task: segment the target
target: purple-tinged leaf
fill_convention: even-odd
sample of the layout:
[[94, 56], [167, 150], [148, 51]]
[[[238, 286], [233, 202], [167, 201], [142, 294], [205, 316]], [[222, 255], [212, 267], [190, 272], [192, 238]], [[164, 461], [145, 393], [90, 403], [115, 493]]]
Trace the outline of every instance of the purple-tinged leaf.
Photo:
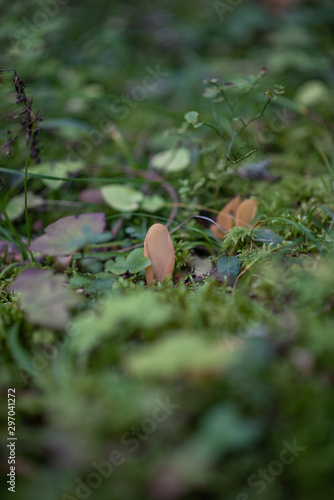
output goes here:
[[11, 284], [9, 288], [11, 292], [19, 292], [21, 295], [20, 300], [21, 306], [31, 323], [41, 326], [54, 329], [63, 329], [70, 318], [69, 309], [77, 305], [83, 299], [74, 292], [65, 286], [65, 277], [61, 275], [52, 275], [48, 270], [34, 269], [29, 269], [20, 273]]
[[104, 233], [105, 223], [105, 213], [89, 213], [76, 216], [74, 215], [62, 218], [51, 224], [45, 228], [45, 234], [36, 238], [31, 244], [29, 250], [52, 256], [71, 255], [81, 248], [88, 244], [98, 243], [110, 240], [111, 236], [110, 233]]

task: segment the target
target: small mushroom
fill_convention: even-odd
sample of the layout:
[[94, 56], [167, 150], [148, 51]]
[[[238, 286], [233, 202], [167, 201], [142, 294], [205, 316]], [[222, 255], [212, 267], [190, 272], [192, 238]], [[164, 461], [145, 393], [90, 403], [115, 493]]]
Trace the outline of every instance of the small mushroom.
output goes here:
[[257, 201], [250, 199], [246, 199], [248, 200], [243, 201], [238, 208], [236, 215], [236, 225], [238, 226], [247, 227], [250, 223], [255, 217], [257, 211], [258, 203]]
[[144, 256], [149, 258], [152, 264], [145, 269], [146, 280], [148, 286], [153, 280], [162, 281], [169, 275], [172, 275], [174, 269], [175, 259], [175, 254], [174, 247], [168, 230], [163, 224], [153, 224], [147, 232], [144, 244]]
[[[217, 217], [217, 224], [223, 228], [226, 232], [233, 228], [235, 224], [237, 210], [241, 203], [241, 199], [240, 194], [234, 198], [228, 203], [223, 208], [219, 213]], [[226, 236], [220, 228], [214, 224], [211, 224], [210, 228], [213, 233], [220, 239], [222, 239]]]
[[[224, 239], [227, 232], [235, 226], [247, 227], [249, 224], [255, 217], [257, 210], [258, 202], [254, 200], [248, 199], [242, 202], [240, 196], [238, 195], [229, 202], [220, 212], [217, 217], [217, 224], [223, 228], [221, 230], [216, 224], [211, 224], [210, 228], [214, 235], [220, 239]], [[223, 232], [224, 228], [225, 232]]]

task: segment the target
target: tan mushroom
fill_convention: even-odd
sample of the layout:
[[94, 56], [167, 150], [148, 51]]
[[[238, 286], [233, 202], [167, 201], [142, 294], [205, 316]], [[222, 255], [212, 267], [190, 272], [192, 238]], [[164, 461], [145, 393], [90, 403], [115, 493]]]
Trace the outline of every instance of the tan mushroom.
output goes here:
[[225, 231], [221, 230], [217, 225], [211, 223], [210, 229], [219, 239], [223, 239], [226, 235], [227, 232], [235, 226], [235, 223], [237, 210], [241, 203], [241, 198], [239, 195], [234, 198], [228, 203], [223, 208], [219, 213], [217, 217], [217, 224], [222, 227]]
[[245, 227], [249, 226], [250, 222], [254, 219], [257, 211], [258, 203], [257, 201], [249, 199], [243, 201], [238, 208], [236, 215], [236, 225], [239, 226]]
[[211, 224], [210, 228], [214, 235], [220, 239], [225, 239], [227, 232], [235, 226], [247, 227], [254, 218], [257, 212], [258, 202], [254, 200], [248, 199], [242, 202], [240, 196], [238, 195], [229, 202], [220, 212], [217, 217], [217, 224], [222, 227], [226, 231], [224, 231], [214, 224]]
[[153, 280], [162, 281], [169, 275], [172, 275], [175, 263], [175, 254], [174, 247], [168, 230], [163, 224], [153, 224], [147, 232], [144, 244], [144, 256], [149, 258], [152, 264], [145, 269], [146, 280], [148, 286]]

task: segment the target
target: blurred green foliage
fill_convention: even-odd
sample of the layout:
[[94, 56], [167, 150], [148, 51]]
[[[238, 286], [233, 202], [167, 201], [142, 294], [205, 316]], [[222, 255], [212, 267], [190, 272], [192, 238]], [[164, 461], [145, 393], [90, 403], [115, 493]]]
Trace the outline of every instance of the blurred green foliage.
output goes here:
[[[35, 233], [62, 216], [87, 211], [105, 211], [109, 229], [113, 229], [125, 199], [82, 204], [81, 191], [130, 180], [130, 194], [149, 180], [132, 174], [140, 169], [150, 172], [153, 163], [172, 148], [188, 152], [183, 172], [162, 172], [181, 200], [174, 226], [183, 225], [173, 235], [177, 253], [177, 285], [170, 280], [146, 290], [142, 261], [134, 263], [139, 276], [118, 278], [109, 272], [120, 262], [116, 251], [75, 256], [68, 286], [86, 295], [63, 331], [33, 326], [21, 310], [18, 296], [9, 296], [8, 285], [22, 268], [1, 266], [0, 342], [1, 444], [7, 441], [7, 387], [16, 387], [17, 463], [16, 499], [21, 500], [137, 499], [168, 500], [248, 500], [258, 498], [269, 500], [331, 498], [334, 457], [333, 424], [333, 293], [333, 179], [322, 159], [333, 160], [333, 42], [334, 12], [331, 0], [219, 2], [189, 1], [150, 2], [35, 0], [0, 1], [0, 68], [15, 68], [43, 119], [40, 139], [42, 164], [31, 171], [61, 178], [73, 173], [61, 167], [70, 159], [80, 162], [74, 182], [29, 178], [29, 191], [43, 195], [48, 211], [32, 212]], [[251, 124], [234, 150], [238, 158], [255, 149], [249, 161], [257, 162], [269, 156], [277, 182], [236, 176], [238, 166], [226, 163], [226, 146], [208, 127], [192, 128], [198, 121], [212, 124], [226, 103], [212, 104], [215, 96], [202, 81], [217, 78], [246, 92], [263, 67], [268, 69], [255, 90], [238, 101], [238, 114], [247, 120], [260, 113], [267, 100], [266, 91], [284, 85], [286, 93], [270, 104], [263, 117]], [[256, 233], [242, 227], [232, 229], [223, 243], [217, 243], [204, 222], [188, 218], [199, 212], [210, 217], [235, 195], [259, 199], [258, 220], [269, 219], [265, 235], [278, 237], [280, 244], [257, 241]], [[155, 177], [141, 207], [127, 198], [125, 221], [117, 236], [121, 249], [141, 242], [151, 221], [168, 220], [170, 193]], [[2, 72], [0, 88], [0, 118], [17, 109], [11, 72]], [[1, 151], [3, 169], [24, 170], [26, 147], [23, 135], [11, 145], [11, 155]], [[4, 187], [0, 194], [2, 211], [15, 195], [23, 197], [23, 177], [1, 171]], [[218, 274], [233, 254], [237, 255], [243, 270], [233, 290]], [[13, 228], [1, 221], [2, 238], [9, 238], [12, 230], [25, 244], [26, 222], [20, 213]], [[20, 119], [0, 122], [1, 144], [20, 130]], [[192, 253], [213, 273], [205, 279], [190, 262]], [[8, 471], [6, 446], [0, 447], [0, 472], [3, 479]], [[223, 135], [231, 132], [229, 115], [222, 112], [218, 120]], [[5, 480], [1, 482], [1, 498], [10, 497]], [[225, 90], [233, 96], [236, 88]]]

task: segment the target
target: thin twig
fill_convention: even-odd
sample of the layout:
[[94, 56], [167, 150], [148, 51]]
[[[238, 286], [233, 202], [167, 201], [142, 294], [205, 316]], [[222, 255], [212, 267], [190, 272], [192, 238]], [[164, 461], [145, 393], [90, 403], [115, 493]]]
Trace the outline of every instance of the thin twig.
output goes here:
[[[12, 112], [5, 116], [1, 118], [0, 117], [0, 121], [1, 121], [7, 118], [12, 117], [12, 115], [13, 115], [19, 111], [26, 109], [24, 108], [26, 107], [22, 107], [17, 110]], [[13, 119], [17, 119], [22, 113], [17, 114], [19, 115], [13, 116]]]
[[122, 216], [120, 217], [119, 217], [115, 224], [115, 225], [112, 231], [113, 238], [117, 238], [116, 237], [121, 227], [124, 220], [124, 217]]

